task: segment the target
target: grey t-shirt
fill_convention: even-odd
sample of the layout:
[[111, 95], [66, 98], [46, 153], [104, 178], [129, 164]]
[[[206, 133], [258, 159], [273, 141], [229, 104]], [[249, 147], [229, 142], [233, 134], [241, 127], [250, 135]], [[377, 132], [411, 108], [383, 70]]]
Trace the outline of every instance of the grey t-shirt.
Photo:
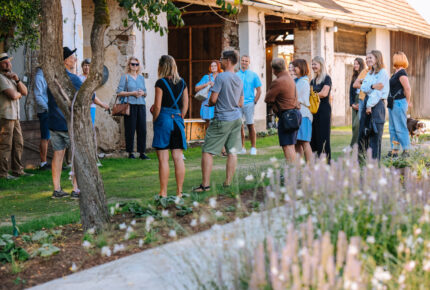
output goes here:
[[241, 78], [235, 74], [230, 72], [222, 72], [216, 77], [214, 85], [211, 89], [212, 92], [219, 93], [217, 101], [215, 105], [215, 113], [214, 118], [221, 121], [233, 121], [241, 118], [241, 113], [239, 105], [239, 101], [241, 96], [243, 96], [243, 84]]

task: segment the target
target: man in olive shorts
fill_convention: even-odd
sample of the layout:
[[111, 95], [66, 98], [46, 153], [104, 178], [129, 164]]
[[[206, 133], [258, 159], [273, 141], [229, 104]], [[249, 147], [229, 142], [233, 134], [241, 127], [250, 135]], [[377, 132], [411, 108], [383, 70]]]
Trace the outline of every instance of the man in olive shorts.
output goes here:
[[224, 146], [228, 155], [226, 167], [226, 179], [223, 186], [230, 186], [237, 164], [237, 158], [236, 154], [241, 150], [241, 138], [242, 114], [240, 109], [243, 105], [244, 99], [242, 79], [234, 73], [234, 68], [238, 60], [238, 54], [234, 51], [224, 51], [220, 60], [224, 72], [219, 74], [215, 80], [215, 84], [211, 89], [211, 95], [209, 101], [209, 106], [215, 106], [215, 112], [214, 119], [211, 121], [206, 133], [204, 146], [202, 151], [202, 182], [199, 187], [193, 189], [196, 193], [210, 190], [210, 178], [213, 162], [213, 155], [219, 155]]

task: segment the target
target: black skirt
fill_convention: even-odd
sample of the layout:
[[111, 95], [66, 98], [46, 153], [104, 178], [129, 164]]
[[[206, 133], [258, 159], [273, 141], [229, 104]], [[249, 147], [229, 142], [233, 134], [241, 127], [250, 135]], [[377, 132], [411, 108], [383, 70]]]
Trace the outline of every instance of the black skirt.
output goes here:
[[171, 149], [169, 150], [178, 149], [184, 149], [182, 137], [182, 134], [180, 129], [176, 123], [177, 122], [173, 122], [174, 126], [174, 128], [170, 135], [170, 140], [169, 145], [164, 148], [153, 147], [157, 150], [166, 150]]
[[313, 152], [316, 152], [319, 157], [323, 153], [325, 153], [329, 161], [331, 158], [330, 134], [331, 132], [331, 106], [329, 102], [329, 97], [322, 99], [317, 113], [313, 115], [312, 130], [312, 136], [310, 144]]

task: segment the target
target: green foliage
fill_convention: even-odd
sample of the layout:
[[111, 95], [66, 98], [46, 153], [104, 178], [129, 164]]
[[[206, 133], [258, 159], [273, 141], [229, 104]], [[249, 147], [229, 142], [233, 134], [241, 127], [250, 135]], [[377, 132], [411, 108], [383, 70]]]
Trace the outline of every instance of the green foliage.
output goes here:
[[38, 249], [33, 253], [33, 257], [34, 256], [40, 255], [42, 257], [46, 257], [51, 256], [60, 252], [60, 249], [57, 247], [49, 243], [45, 243]]
[[125, 212], [129, 211], [128, 212], [132, 213], [135, 217], [146, 217], [151, 216], [155, 218], [155, 219], [159, 219], [162, 217], [161, 216], [160, 212], [154, 209], [140, 205], [138, 202], [129, 202], [124, 205], [123, 210]]
[[9, 49], [7, 48], [15, 49], [22, 45], [28, 45], [32, 48], [36, 47], [39, 34], [38, 25], [40, 20], [39, 16], [40, 12], [40, 0], [1, 0], [0, 9], [0, 42], [6, 43], [5, 51]]
[[182, 217], [186, 215], [191, 214], [193, 211], [194, 210], [190, 207], [189, 207], [182, 205], [178, 205], [175, 207], [179, 210], [176, 213], [177, 216]]
[[36, 242], [40, 242], [39, 241], [48, 239], [49, 235], [44, 231], [43, 230], [41, 231], [37, 231], [32, 237], [32, 241]]
[[157, 241], [158, 240], [156, 236], [156, 231], [152, 229], [148, 232], [147, 232], [143, 240], [144, 242], [144, 244], [150, 244]]
[[16, 260], [23, 261], [27, 260], [29, 258], [29, 254], [22, 248], [21, 247], [17, 247], [15, 243], [12, 238], [12, 235], [4, 234], [0, 237], [0, 263], [11, 263]]

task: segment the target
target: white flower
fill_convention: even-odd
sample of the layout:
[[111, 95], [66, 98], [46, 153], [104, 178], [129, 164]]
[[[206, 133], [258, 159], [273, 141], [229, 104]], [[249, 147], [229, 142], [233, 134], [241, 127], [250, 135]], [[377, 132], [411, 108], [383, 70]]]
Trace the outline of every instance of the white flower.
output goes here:
[[373, 169], [374, 167], [375, 166], [371, 163], [368, 163], [367, 166], [368, 169]]
[[247, 175], [245, 178], [245, 180], [249, 182], [254, 180], [254, 176], [252, 175]]
[[176, 238], [177, 236], [177, 234], [175, 230], [170, 230], [169, 233], [169, 237]]
[[124, 236], [124, 239], [127, 240], [130, 238], [130, 233], [128, 232], [126, 232]]
[[422, 232], [421, 228], [417, 228], [416, 230], [415, 228], [414, 234], [416, 235], [420, 235]]
[[382, 177], [383, 178], [380, 178], [378, 182], [380, 186], [386, 186], [388, 183], [386, 178]]
[[391, 275], [390, 272], [386, 271], [381, 267], [376, 267], [374, 274], [374, 278], [375, 278], [379, 281], [384, 282], [389, 281], [391, 279]]
[[126, 231], [129, 233], [134, 231], [134, 229], [130, 226], [128, 226]]
[[262, 172], [261, 173], [261, 177], [260, 175], [261, 179], [265, 179], [264, 178], [266, 174], [264, 171]]
[[146, 231], [150, 231], [151, 227], [151, 225], [154, 221], [154, 218], [151, 216], [150, 216], [146, 218], [146, 222], [145, 227]]
[[82, 245], [83, 247], [87, 249], [88, 249], [92, 246], [90, 242], [86, 240], [82, 243]]
[[303, 191], [301, 189], [297, 189], [296, 193], [297, 197], [303, 197]]
[[370, 244], [374, 244], [375, 242], [375, 238], [372, 236], [368, 236], [366, 240], [366, 242]]
[[93, 235], [95, 233], [95, 229], [93, 228], [91, 228], [87, 230], [87, 233]]
[[413, 246], [413, 238], [411, 235], [406, 239], [406, 243], [407, 247], [412, 248]]
[[114, 207], [110, 207], [110, 214], [112, 217], [115, 213], [115, 208]]
[[425, 212], [429, 213], [430, 211], [430, 205], [428, 204], [427, 203], [424, 207]]
[[105, 247], [102, 247], [101, 252], [102, 256], [105, 256], [110, 257], [112, 253], [111, 249], [107, 246], [103, 246]]
[[427, 272], [429, 272], [430, 270], [430, 260], [424, 260], [423, 263], [423, 270]]
[[422, 244], [424, 240], [422, 239], [424, 238], [418, 237], [416, 241], [418, 244]]
[[415, 261], [412, 261], [408, 262], [405, 266], [405, 270], [409, 272], [410, 272], [415, 268], [416, 264], [416, 262]]
[[217, 203], [216, 198], [213, 197], [209, 199], [209, 204], [211, 208], [216, 208]]
[[139, 245], [138, 243], [139, 247], [142, 247], [144, 243], [142, 239], [139, 239], [139, 243], [138, 241]]
[[287, 191], [286, 187], [281, 187], [280, 190], [281, 193], [286, 193]]
[[119, 209], [120, 206], [119, 203], [116, 203], [115, 206], [116, 209]]
[[273, 177], [274, 170], [272, 170], [274, 169], [269, 167], [267, 170], [267, 177], [269, 178]]
[[354, 211], [354, 207], [350, 205], [348, 205], [347, 208], [348, 212], [353, 213]]
[[275, 157], [271, 157], [270, 160], [271, 163], [275, 163], [279, 160]]
[[207, 217], [205, 215], [201, 215], [203, 216], [200, 216], [199, 222], [201, 223], [199, 224], [203, 224], [207, 221]]
[[197, 220], [196, 219], [192, 219], [190, 223], [190, 226], [193, 227], [197, 226]]
[[215, 214], [216, 217], [220, 217], [224, 214], [220, 211], [216, 211]]
[[275, 199], [276, 198], [276, 194], [272, 191], [268, 191], [267, 193], [269, 198], [271, 199]]
[[71, 271], [74, 272], [78, 270], [78, 269], [75, 263], [73, 262], [71, 267], [70, 268]]
[[388, 221], [388, 217], [385, 215], [382, 216], [382, 221], [384, 221], [384, 222]]
[[285, 202], [289, 202], [290, 200], [290, 196], [289, 198], [288, 194], [285, 194], [284, 196], [284, 200]]
[[350, 146], [348, 146], [344, 148], [341, 150], [345, 153], [348, 153], [352, 151], [350, 150], [352, 150]]
[[136, 220], [133, 219], [130, 224], [133, 226], [136, 225]]
[[350, 255], [354, 255], [358, 254], [358, 250], [356, 246], [350, 245], [348, 248], [348, 254]]
[[162, 217], [169, 217], [169, 211], [167, 210], [162, 210], [162, 214], [161, 212]]
[[113, 253], [115, 253], [125, 250], [125, 246], [122, 244], [115, 244], [113, 249]]
[[236, 242], [237, 247], [239, 248], [243, 248], [245, 245], [245, 241], [242, 239], [237, 239]]
[[121, 223], [119, 226], [119, 229], [122, 230], [126, 229], [127, 227], [125, 223]]
[[333, 175], [331, 174], [330, 173], [328, 178], [330, 181], [334, 181], [335, 180]]
[[349, 186], [349, 183], [347, 179], [345, 178], [343, 183], [343, 187], [345, 187], [345, 188]]
[[198, 207], [199, 205], [200, 204], [196, 201], [195, 201], [192, 203], [193, 207]]
[[179, 204], [181, 201], [182, 200], [181, 197], [177, 196], [176, 196], [175, 200], [175, 204]]
[[404, 283], [406, 279], [405, 274], [404, 276], [403, 274], [399, 276], [398, 281], [399, 284], [403, 284]]

